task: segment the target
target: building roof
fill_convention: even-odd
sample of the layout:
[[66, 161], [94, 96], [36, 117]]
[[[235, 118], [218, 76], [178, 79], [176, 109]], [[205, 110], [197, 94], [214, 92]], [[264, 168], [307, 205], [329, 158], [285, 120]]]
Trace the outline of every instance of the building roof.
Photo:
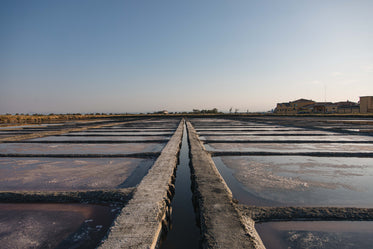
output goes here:
[[335, 103], [339, 106], [352, 106], [357, 105], [359, 104], [354, 102], [348, 101], [340, 101], [342, 102], [337, 102]]
[[278, 103], [278, 105], [283, 105], [290, 106], [289, 102], [286, 102], [282, 103]]
[[316, 102], [312, 100], [309, 100], [301, 98], [301, 99], [296, 100], [291, 102], [291, 103], [302, 102]]

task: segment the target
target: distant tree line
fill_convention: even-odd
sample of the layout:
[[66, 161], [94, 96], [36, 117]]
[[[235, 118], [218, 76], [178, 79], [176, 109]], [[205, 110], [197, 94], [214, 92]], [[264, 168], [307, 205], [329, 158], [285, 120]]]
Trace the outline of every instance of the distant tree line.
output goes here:
[[39, 114], [35, 113], [30, 115], [31, 114], [22, 114], [16, 113], [15, 115], [9, 114], [8, 113], [4, 115], [0, 115], [0, 124], [37, 124], [53, 122], [58, 121], [79, 120], [96, 118], [101, 117], [105, 117], [108, 115], [104, 114], [82, 114], [78, 113], [72, 114], [54, 114], [52, 113], [44, 115], [45, 114]]
[[206, 109], [201, 110], [197, 109], [193, 109], [193, 112], [191, 113], [196, 114], [215, 114], [219, 113], [218, 109], [216, 108], [211, 109], [210, 110], [208, 109], [204, 110]]

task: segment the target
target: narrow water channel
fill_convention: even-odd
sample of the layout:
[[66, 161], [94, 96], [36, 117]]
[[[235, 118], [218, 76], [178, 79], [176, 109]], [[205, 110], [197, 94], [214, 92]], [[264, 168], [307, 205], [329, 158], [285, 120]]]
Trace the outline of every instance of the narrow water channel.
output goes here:
[[182, 145], [180, 150], [179, 161], [177, 168], [175, 186], [175, 195], [171, 203], [172, 209], [172, 222], [171, 229], [162, 243], [160, 247], [162, 249], [195, 249], [199, 248], [200, 238], [200, 230], [197, 226], [192, 202], [191, 179], [190, 180], [191, 175], [189, 165], [189, 151], [186, 127], [184, 126]]

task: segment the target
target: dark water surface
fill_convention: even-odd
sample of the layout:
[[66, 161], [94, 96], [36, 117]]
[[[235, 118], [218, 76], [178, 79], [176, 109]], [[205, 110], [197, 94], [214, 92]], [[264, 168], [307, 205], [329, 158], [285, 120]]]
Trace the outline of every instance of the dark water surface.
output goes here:
[[267, 249], [299, 249], [310, 248], [341, 249], [348, 249], [352, 248], [367, 249], [372, 248], [373, 242], [373, 222], [363, 221], [296, 221], [292, 222], [272, 222], [257, 224], [255, 226], [263, 242]]
[[97, 247], [107, 232], [110, 226], [120, 209], [114, 206], [106, 205], [76, 204], [0, 204], [0, 248], [4, 249], [25, 248], [45, 249], [60, 248], [58, 249], [75, 248], [88, 249]]
[[177, 167], [175, 187], [175, 195], [171, 204], [172, 208], [172, 226], [165, 239], [162, 243], [160, 249], [188, 249], [199, 248], [200, 230], [197, 225], [192, 202], [192, 198], [189, 162], [189, 152], [186, 129], [184, 128], [183, 138], [179, 158], [179, 164]]

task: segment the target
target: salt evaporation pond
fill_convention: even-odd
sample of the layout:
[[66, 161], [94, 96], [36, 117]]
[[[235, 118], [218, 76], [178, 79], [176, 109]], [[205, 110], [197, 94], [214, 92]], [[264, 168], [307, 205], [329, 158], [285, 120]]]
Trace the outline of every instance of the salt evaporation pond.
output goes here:
[[336, 157], [330, 158], [298, 156], [226, 156], [224, 157], [213, 157], [214, 162], [236, 198], [243, 204], [254, 205], [285, 206], [326, 206], [373, 207], [373, 160], [370, 158], [350, 158]]
[[171, 137], [169, 136], [107, 136], [107, 134], [104, 136], [52, 136], [34, 139], [30, 139], [29, 141], [133, 141], [152, 140], [167, 140]]
[[43, 127], [54, 126], [61, 126], [65, 124], [61, 123], [55, 123], [53, 124], [40, 124], [34, 125], [26, 124], [22, 125], [8, 126], [0, 127], [0, 130], [5, 129], [30, 129]]
[[227, 133], [226, 136], [221, 136], [224, 134], [220, 132], [218, 136], [209, 135], [211, 136], [202, 136], [198, 137], [202, 140], [225, 140], [238, 141], [242, 140], [255, 141], [274, 141], [272, 140], [279, 141], [315, 141], [313, 142], [322, 141], [332, 141], [343, 142], [366, 141], [373, 142], [373, 137], [368, 136], [348, 135], [318, 136], [285, 136], [287, 135], [281, 136], [257, 136], [259, 135], [246, 136], [247, 134], [243, 134], [244, 136], [230, 136]]
[[281, 135], [296, 135], [300, 136], [300, 135], [304, 136], [308, 136], [316, 134], [316, 135], [320, 134], [325, 135], [340, 135], [340, 133], [335, 133], [324, 131], [304, 130], [300, 130], [294, 131], [290, 130], [274, 130], [266, 131], [262, 130], [244, 131], [240, 130], [228, 132], [224, 130], [219, 130], [214, 131], [201, 131], [197, 134], [204, 135], [210, 134], [214, 135], [218, 135], [222, 134], [223, 135], [238, 136], [242, 135], [243, 136], [249, 136], [258, 135], [258, 136], [275, 134], [276, 136]]
[[292, 222], [279, 222], [257, 223], [255, 227], [259, 234], [264, 244], [267, 249], [305, 249], [309, 248], [328, 249], [349, 249], [353, 248], [366, 249], [371, 249], [373, 244], [373, 222], [363, 221], [294, 221]]
[[124, 144], [108, 143], [96, 144], [94, 143], [90, 144], [70, 143], [61, 143], [55, 142], [57, 143], [4, 143], [0, 144], [0, 154], [6, 154], [10, 153], [21, 154], [128, 154], [132, 153], [153, 152], [160, 152], [166, 144], [164, 143], [122, 143]]
[[119, 209], [111, 206], [80, 204], [0, 204], [0, 244], [2, 249], [27, 248], [41, 248], [45, 249], [54, 248], [96, 248], [107, 232], [111, 224], [118, 213]]
[[264, 127], [242, 127], [236, 128], [238, 127], [228, 128], [222, 128], [218, 127], [214, 128], [196, 128], [197, 132], [221, 132], [219, 131], [226, 132], [236, 132], [255, 131], [277, 131], [290, 132], [295, 131], [293, 132], [305, 131], [305, 129], [292, 127], [291, 128], [287, 128], [283, 127], [284, 128], [276, 127], [262, 126]]
[[147, 171], [153, 164], [155, 160], [148, 159], [126, 158], [81, 158], [77, 159], [69, 158], [2, 158], [0, 162], [0, 191], [31, 190], [76, 190], [99, 189], [111, 189], [120, 186], [127, 186], [126, 181], [141, 180], [137, 174], [145, 175]]
[[293, 153], [308, 152], [367, 152], [373, 152], [373, 148], [372, 144], [362, 143], [363, 144], [351, 143], [287, 143], [227, 143], [209, 143], [204, 145], [206, 150], [213, 151], [229, 151], [252, 152], [289, 152]]
[[[197, 130], [212, 129], [214, 128], [219, 129], [239, 128], [243, 129], [248, 128], [270, 128], [274, 129], [281, 128], [288, 128], [284, 126], [272, 126], [268, 125], [252, 124], [240, 124], [222, 125], [213, 125], [215, 124], [205, 125], [200, 124], [195, 126], [194, 126]], [[301, 128], [300, 128], [298, 129], [303, 129]]]
[[131, 135], [138, 136], [147, 135], [145, 136], [152, 135], [157, 135], [155, 136], [162, 135], [167, 135], [165, 136], [171, 135], [174, 133], [172, 132], [139, 132], [113, 131], [109, 132], [109, 131], [84, 131], [80, 132], [72, 132], [68, 134], [77, 135], [93, 135], [91, 134], [100, 135]]

